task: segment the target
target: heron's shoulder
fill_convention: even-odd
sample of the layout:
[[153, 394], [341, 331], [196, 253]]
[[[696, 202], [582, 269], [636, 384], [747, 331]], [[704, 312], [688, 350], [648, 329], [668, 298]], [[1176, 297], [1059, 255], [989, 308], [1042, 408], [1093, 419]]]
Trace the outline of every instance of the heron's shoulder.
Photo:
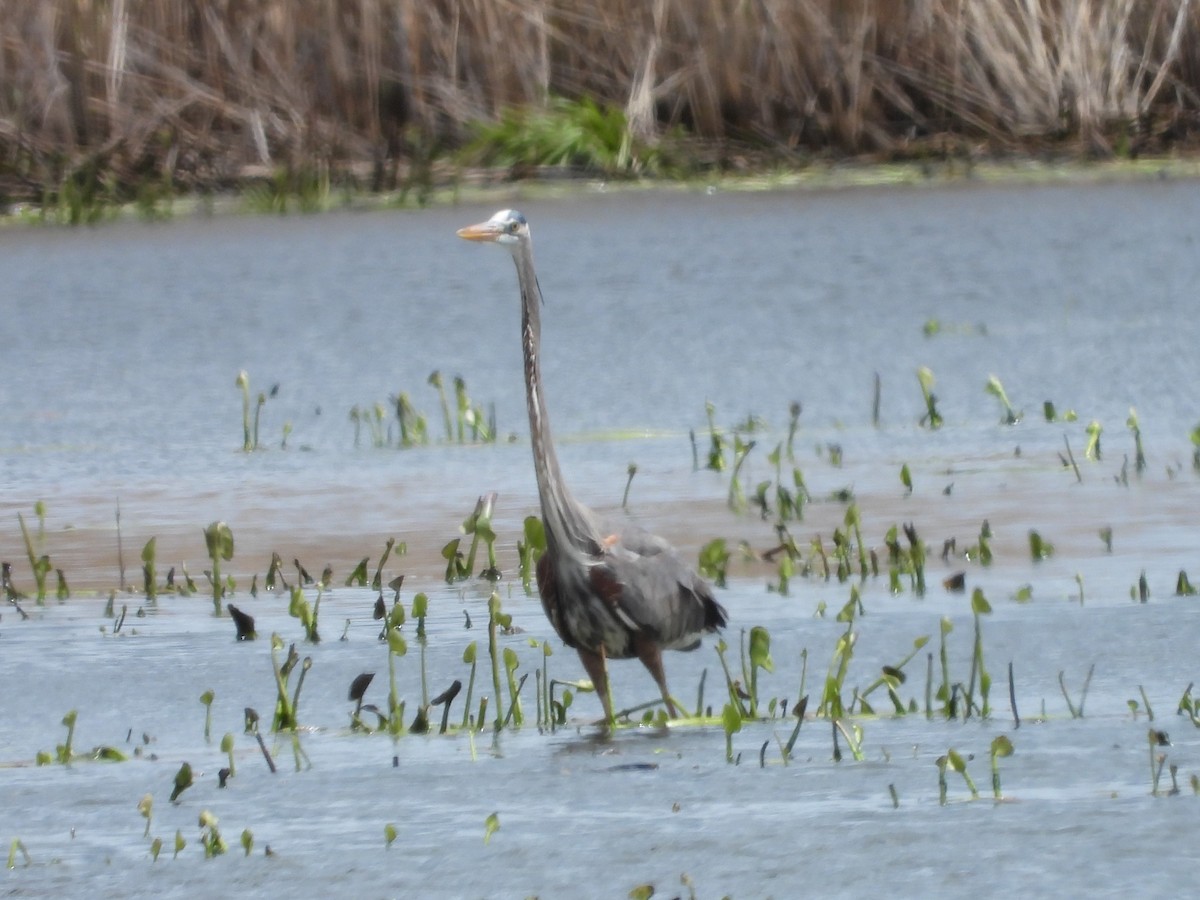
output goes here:
[[602, 542], [606, 552], [618, 557], [650, 557], [675, 553], [673, 546], [665, 539], [648, 531], [630, 520], [622, 522], [606, 522], [601, 530], [604, 535]]

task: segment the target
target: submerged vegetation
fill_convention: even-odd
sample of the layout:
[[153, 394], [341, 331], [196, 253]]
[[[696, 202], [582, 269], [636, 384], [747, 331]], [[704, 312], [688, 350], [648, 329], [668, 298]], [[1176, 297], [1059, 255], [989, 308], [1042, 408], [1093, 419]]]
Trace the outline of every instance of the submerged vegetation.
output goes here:
[[1195, 144], [1200, 106], [1200, 8], [1186, 0], [1105, 0], [1096, 3], [926, 2], [807, 0], [775, 6], [695, 0], [603, 4], [539, 0], [517, 15], [492, 5], [366, 1], [349, 7], [318, 5], [286, 10], [262, 0], [232, 5], [104, 2], [87, 4], [10, 2], [0, 8], [0, 65], [0, 204], [35, 203], [54, 222], [93, 223], [119, 203], [131, 203], [149, 219], [171, 214], [173, 198], [247, 185], [246, 204], [259, 211], [318, 210], [357, 190], [386, 191], [424, 203], [437, 183], [460, 179], [466, 166], [502, 167], [517, 177], [546, 167], [609, 176], [745, 169], [748, 164], [802, 166], [816, 159], [862, 154], [970, 166], [989, 151], [1132, 157]]

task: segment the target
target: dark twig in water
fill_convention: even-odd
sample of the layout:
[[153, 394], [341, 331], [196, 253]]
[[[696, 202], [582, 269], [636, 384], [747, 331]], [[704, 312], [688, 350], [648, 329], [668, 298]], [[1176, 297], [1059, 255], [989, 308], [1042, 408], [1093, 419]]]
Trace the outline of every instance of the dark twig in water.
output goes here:
[[1067, 435], [1064, 433], [1064, 442], [1069, 462], [1074, 471], [1078, 483], [1082, 482], [1081, 473], [1073, 455]]
[[267, 764], [271, 773], [275, 774], [277, 770], [271, 755], [260, 732], [256, 731], [255, 736]]
[[1021, 724], [1017, 708], [1013, 670], [1013, 665], [1011, 660], [1008, 665], [1008, 675], [1010, 702], [1012, 712], [1014, 720], [1014, 728], [1019, 728]]

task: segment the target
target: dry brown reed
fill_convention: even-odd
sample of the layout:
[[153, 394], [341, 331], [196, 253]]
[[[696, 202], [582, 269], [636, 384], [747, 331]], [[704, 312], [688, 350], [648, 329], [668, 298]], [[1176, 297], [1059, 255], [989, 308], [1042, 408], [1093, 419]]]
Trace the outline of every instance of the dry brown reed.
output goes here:
[[376, 186], [415, 146], [446, 148], [462, 143], [471, 122], [491, 119], [509, 107], [584, 96], [624, 109], [634, 135], [647, 141], [674, 124], [696, 138], [832, 154], [921, 152], [934, 139], [1012, 148], [1053, 143], [1104, 153], [1194, 139], [1200, 102], [1200, 0], [1172, 0], [5, 0], [0, 6], [0, 187], [42, 189], [86, 168], [106, 172], [123, 183], [167, 175], [176, 186], [218, 185], [242, 177], [249, 168], [373, 163]]

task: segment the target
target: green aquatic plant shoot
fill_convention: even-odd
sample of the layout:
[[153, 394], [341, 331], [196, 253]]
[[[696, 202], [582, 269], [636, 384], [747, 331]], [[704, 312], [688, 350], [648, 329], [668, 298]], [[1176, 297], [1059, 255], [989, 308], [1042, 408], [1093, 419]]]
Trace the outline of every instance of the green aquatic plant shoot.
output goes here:
[[556, 724], [553, 714], [553, 708], [548, 667], [549, 658], [554, 654], [549, 641], [543, 640], [541, 644], [542, 652], [542, 667], [539, 673], [540, 677], [539, 706], [540, 711], [539, 720], [539, 725], [553, 731]]
[[[283, 731], [295, 732], [298, 726], [297, 710], [298, 702], [305, 677], [312, 665], [312, 658], [306, 655], [302, 664], [294, 643], [288, 646], [287, 656], [281, 664], [276, 654], [283, 649], [284, 642], [278, 634], [273, 633], [271, 637], [271, 658], [277, 691], [276, 704], [273, 718], [272, 731], [277, 733]], [[288, 690], [291, 673], [299, 663], [301, 669], [295, 690], [290, 696]], [[298, 743], [293, 745], [298, 749]]]
[[32, 864], [32, 859], [23, 842], [18, 838], [14, 838], [10, 845], [10, 849], [7, 861], [7, 868], [10, 870], [15, 869], [17, 853], [21, 854], [27, 867]]
[[1094, 420], [1087, 426], [1086, 431], [1088, 438], [1085, 448], [1085, 459], [1096, 461], [1101, 460], [1101, 444], [1100, 440], [1103, 429], [1101, 425], [1098, 421]]
[[516, 678], [515, 673], [520, 664], [519, 654], [512, 648], [507, 646], [503, 651], [503, 661], [509, 693], [509, 713], [504, 722], [511, 720], [516, 727], [520, 727], [523, 723], [523, 713], [519, 697], [520, 687], [524, 683], [525, 677], [523, 675], [519, 684]]
[[192, 786], [194, 782], [194, 778], [192, 768], [187, 761], [182, 763], [173, 780], [173, 788], [169, 799], [172, 803], [176, 802], [183, 792]]
[[31, 537], [22, 514], [18, 511], [17, 515], [24, 545], [36, 585], [36, 601], [38, 606], [44, 605], [46, 593], [46, 578], [52, 568], [49, 556], [44, 553], [45, 522], [46, 510], [44, 503], [39, 500], [34, 504], [34, 513], [38, 521], [37, 538]]
[[1150, 728], [1147, 735], [1148, 740], [1151, 776], [1151, 796], [1159, 796], [1159, 785], [1167, 754], [1158, 752], [1160, 747], [1166, 747], [1171, 745], [1167, 732], [1154, 728]]
[[61, 724], [67, 728], [67, 734], [63, 744], [56, 745], [55, 760], [60, 764], [69, 764], [73, 757], [73, 740], [77, 717], [77, 711], [72, 708], [63, 718]]
[[[954, 703], [955, 692], [950, 680], [947, 645], [947, 637], [953, 630], [953, 623], [947, 616], [941, 618], [939, 632], [940, 636], [939, 657], [942, 679], [941, 683], [936, 693], [936, 698], [943, 702], [943, 713], [946, 718], [954, 718], [956, 714]], [[929, 711], [927, 699], [927, 716]]]
[[942, 427], [943, 419], [937, 408], [937, 398], [932, 389], [935, 383], [935, 379], [931, 369], [923, 366], [917, 369], [917, 375], [926, 411], [919, 420], [919, 424], [932, 430]]
[[1050, 557], [1054, 552], [1053, 544], [1043, 538], [1037, 530], [1030, 529], [1029, 534], [1030, 558], [1035, 562], [1041, 561]]
[[997, 399], [1001, 404], [1003, 412], [1001, 423], [1008, 425], [1016, 425], [1024, 415], [1014, 410], [1000, 381], [995, 375], [990, 375], [986, 387], [986, 391]]
[[243, 429], [243, 452], [249, 452], [254, 449], [252, 439], [250, 419], [250, 395], [249, 376], [245, 370], [240, 370], [234, 384], [242, 391], [243, 409], [242, 419]]
[[157, 596], [156, 543], [156, 537], [151, 537], [142, 549], [141, 557], [143, 565], [143, 586], [145, 597], [148, 603], [156, 602]]
[[[963, 756], [951, 747], [944, 758], [950, 769], [961, 775], [971, 795], [971, 799], [978, 799], [979, 795], [978, 790], [973, 780], [967, 771], [966, 761]], [[943, 766], [939, 759], [939, 767]]]
[[488, 565], [479, 575], [494, 583], [502, 577], [497, 565], [495, 550], [496, 537], [491, 520], [497, 496], [496, 492], [490, 492], [478, 498], [473, 512], [463, 523], [461, 527], [463, 533], [471, 536], [471, 544], [465, 561], [460, 568], [461, 577], [471, 577], [475, 570], [475, 563], [479, 541], [483, 540], [487, 553]]
[[742, 715], [740, 707], [728, 702], [723, 708], [721, 720], [725, 737], [726, 755], [726, 761], [731, 764], [735, 762], [733, 747], [733, 735], [741, 731], [742, 725]]
[[470, 671], [463, 709], [462, 728], [466, 729], [469, 724], [469, 719], [472, 706], [473, 690], [475, 682], [477, 667], [477, 641], [471, 641], [465, 649], [462, 657], [463, 663], [470, 665]]
[[213, 691], [210, 689], [202, 693], [199, 700], [205, 708], [205, 714], [204, 737], [206, 742], [210, 742], [211, 728], [211, 713], [215, 695]]
[[443, 547], [441, 553], [447, 564], [444, 579], [449, 585], [470, 578], [471, 571], [460, 548], [462, 538], [454, 538]]
[[501, 599], [498, 592], [493, 591], [488, 602], [489, 619], [488, 628], [488, 642], [493, 680], [494, 697], [496, 710], [495, 719], [495, 730], [500, 732], [506, 719], [503, 713], [502, 688], [500, 672], [502, 655], [497, 638], [499, 629], [506, 630], [511, 627], [511, 616], [502, 612]]
[[447, 398], [443, 379], [440, 371], [434, 370], [428, 377], [427, 382], [430, 386], [434, 387], [438, 394], [440, 406], [442, 413], [445, 432], [445, 438], [448, 443], [453, 441], [454, 434], [453, 423]]
[[500, 828], [500, 820], [497, 812], [493, 812], [485, 819], [484, 840], [484, 845], [489, 844], [492, 837]]
[[221, 751], [227, 755], [228, 765], [228, 777], [235, 777], [236, 773], [236, 766], [234, 756], [235, 739], [233, 734], [227, 732], [222, 738], [220, 745]]
[[138, 812], [146, 821], [143, 837], [148, 837], [152, 822], [153, 810], [153, 794], [147, 793], [142, 796], [137, 805]]
[[388, 649], [389, 687], [387, 718], [388, 730], [394, 741], [399, 738], [403, 730], [404, 702], [400, 697], [396, 681], [396, 660], [407, 654], [407, 643], [401, 631], [401, 627], [404, 621], [404, 608], [398, 599], [388, 614], [385, 623], [385, 632]]
[[991, 678], [984, 663], [981, 616], [991, 614], [992, 610], [981, 589], [975, 587], [971, 600], [971, 608], [974, 625], [974, 638], [971, 670], [967, 690], [965, 715], [969, 715], [973, 701], [975, 685], [978, 677], [980, 699], [979, 711], [982, 718], [988, 718], [990, 714], [989, 697]]
[[533, 580], [536, 569], [537, 563], [546, 549], [546, 539], [544, 527], [539, 517], [532, 515], [525, 518], [523, 525], [523, 540], [518, 542], [519, 572], [523, 589], [528, 597], [533, 595]]
[[1135, 469], [1138, 474], [1143, 473], [1147, 466], [1138, 416], [1135, 408], [1131, 407], [1129, 413], [1126, 423], [1127, 427], [1133, 435], [1135, 446]]
[[[915, 638], [912, 651], [895, 665], [882, 666], [881, 675], [865, 689], [860, 692], [858, 698], [860, 710], [866, 714], [873, 714], [874, 710], [867, 701], [868, 697], [881, 686], [886, 686], [887, 692], [897, 715], [904, 715], [908, 712], [915, 711], [915, 701], [911, 708], [906, 708], [898, 692], [907, 679], [904, 668], [930, 640], [929, 635]], [[801, 685], [801, 694], [804, 692]]]
[[199, 824], [201, 828], [201, 843], [204, 849], [206, 859], [224, 854], [228, 848], [218, 829], [218, 818], [206, 809], [199, 814]]
[[727, 502], [730, 509], [737, 513], [743, 513], [746, 508], [746, 501], [740, 480], [740, 472], [750, 451], [755, 447], [755, 440], [743, 441], [739, 435], [735, 434], [734, 439], [734, 460], [731, 475]]
[[710, 402], [706, 402], [705, 407], [708, 422], [710, 438], [710, 446], [706, 462], [706, 468], [718, 472], [723, 471], [726, 465], [724, 448], [725, 444], [724, 437], [715, 424], [715, 406]]
[[752, 718], [758, 718], [758, 673], [760, 669], [770, 673], [774, 671], [774, 665], [770, 652], [770, 635], [766, 628], [759, 626], [753, 626], [750, 631], [749, 639], [750, 689], [750, 708], [749, 713]]
[[726, 683], [730, 703], [740, 716], [744, 718], [748, 716], [748, 712], [742, 702], [742, 698], [738, 683], [732, 676], [725, 655], [729, 647], [723, 638], [717, 640], [714, 648], [721, 664]]
[[298, 583], [290, 590], [289, 615], [298, 620], [304, 629], [305, 639], [308, 643], [316, 644], [320, 642], [320, 637], [318, 627], [319, 608], [322, 595], [322, 591], [318, 588], [314, 603], [310, 606], [302, 587]]
[[718, 587], [723, 588], [727, 586], [727, 566], [732, 554], [727, 548], [725, 539], [717, 538], [710, 541], [702, 547], [699, 553], [698, 569], [702, 576], [712, 581]]
[[212, 564], [211, 575], [213, 593], [214, 615], [221, 616], [221, 602], [225, 592], [220, 569], [221, 562], [232, 560], [234, 553], [234, 539], [230, 527], [222, 521], [215, 521], [203, 530], [208, 554]]
[[840, 719], [848, 713], [842, 696], [845, 683], [857, 638], [857, 634], [854, 630], [855, 617], [861, 605], [857, 589], [852, 587], [850, 600], [844, 605], [837, 617], [837, 621], [846, 623], [846, 629], [837, 639], [823, 688], [821, 701], [815, 714], [830, 719]]
[[418, 412], [413, 405], [409, 396], [405, 391], [389, 397], [395, 411], [399, 428], [399, 446], [403, 449], [429, 443], [428, 428], [427, 421], [424, 415]]
[[1197, 594], [1197, 589], [1191, 584], [1189, 579], [1185, 570], [1181, 569], [1177, 577], [1175, 592], [1175, 596], [1189, 596]]
[[[850, 502], [843, 517], [843, 523], [853, 538], [853, 543], [856, 550], [860, 577], [864, 582], [870, 574], [869, 570], [867, 549], [862, 535], [860, 511], [856, 502]], [[923, 565], [923, 550], [922, 552], [922, 567]]]
[[1001, 735], [993, 739], [990, 745], [990, 754], [993, 790], [994, 799], [998, 801], [1003, 799], [998, 759], [1011, 756], [1015, 750], [1011, 741], [1007, 736]]

